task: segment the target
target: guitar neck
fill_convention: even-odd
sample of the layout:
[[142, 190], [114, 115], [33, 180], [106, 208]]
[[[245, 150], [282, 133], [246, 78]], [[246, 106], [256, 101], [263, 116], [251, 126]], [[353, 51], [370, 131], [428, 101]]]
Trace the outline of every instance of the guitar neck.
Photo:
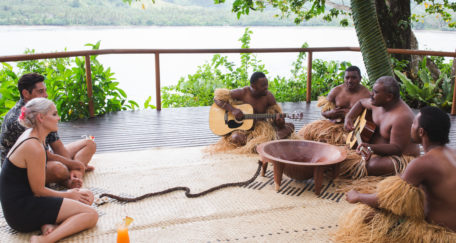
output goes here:
[[357, 141], [358, 145], [362, 143], [363, 143], [360, 133], [361, 132], [356, 132], [355, 135], [355, 137]]
[[[275, 118], [277, 116], [277, 112], [276, 114], [246, 114], [244, 115], [244, 119], [258, 119]], [[285, 117], [287, 115], [284, 113], [279, 113], [278, 115], [281, 117]]]

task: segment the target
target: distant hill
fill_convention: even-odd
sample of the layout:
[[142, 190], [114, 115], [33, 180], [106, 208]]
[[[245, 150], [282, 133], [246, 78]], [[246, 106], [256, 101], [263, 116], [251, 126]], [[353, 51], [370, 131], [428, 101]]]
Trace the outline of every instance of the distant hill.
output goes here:
[[[273, 17], [279, 12], [275, 10], [268, 10], [262, 13], [252, 13], [248, 16], [243, 16], [238, 20], [235, 15], [231, 11], [231, 0], [224, 4], [215, 5], [212, 0], [156, 0], [154, 5], [149, 1], [143, 1], [145, 4], [145, 10], [140, 3], [133, 3], [131, 6], [121, 0], [0, 0], [0, 25], [146, 25], [169, 26], [176, 26], [199, 25], [203, 26], [246, 25], [252, 26], [263, 25], [271, 26], [278, 25], [295, 25], [292, 20], [286, 20]], [[323, 25], [321, 20], [316, 19], [305, 23], [302, 25]], [[324, 25], [339, 25], [335, 22], [333, 23], [327, 23]]]
[[[273, 16], [281, 14], [276, 9], [270, 9], [263, 12], [252, 12], [247, 16], [243, 16], [239, 19], [231, 12], [232, 0], [226, 0], [226, 3], [217, 5], [211, 0], [156, 0], [154, 5], [151, 0], [143, 0], [144, 5], [135, 1], [130, 5], [120, 0], [0, 0], [0, 25], [88, 25], [92, 26], [101, 25], [107, 26], [112, 25], [137, 25], [146, 26], [150, 25], [159, 26], [263, 26], [295, 26], [292, 19], [281, 19]], [[440, 23], [434, 16], [425, 19], [424, 23], [415, 23], [414, 27], [420, 29], [428, 28], [435, 29], [445, 28], [445, 24]], [[339, 26], [338, 21], [326, 22], [319, 18], [315, 18], [300, 24], [306, 26], [320, 26], [324, 25]]]

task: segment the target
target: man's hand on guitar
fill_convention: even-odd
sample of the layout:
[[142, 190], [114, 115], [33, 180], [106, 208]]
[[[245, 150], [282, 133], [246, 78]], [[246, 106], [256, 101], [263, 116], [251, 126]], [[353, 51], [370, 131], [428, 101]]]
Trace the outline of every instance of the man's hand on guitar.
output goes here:
[[346, 117], [344, 123], [344, 129], [349, 132], [354, 130], [354, 123], [353, 119], [352, 119], [348, 117]]
[[275, 124], [279, 127], [283, 127], [285, 124], [285, 119], [280, 115], [282, 114], [276, 114], [275, 120]]
[[356, 150], [357, 153], [361, 155], [364, 159], [366, 161], [368, 161], [374, 152], [370, 146], [366, 143], [362, 143], [360, 144], [359, 144]]
[[240, 121], [244, 119], [244, 115], [242, 111], [239, 109], [236, 108], [231, 111], [231, 112], [237, 121]]

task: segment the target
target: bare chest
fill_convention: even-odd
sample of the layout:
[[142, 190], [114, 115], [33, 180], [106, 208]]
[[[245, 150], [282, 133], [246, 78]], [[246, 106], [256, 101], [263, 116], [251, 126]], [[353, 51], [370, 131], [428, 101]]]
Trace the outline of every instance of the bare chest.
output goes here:
[[350, 108], [360, 99], [356, 94], [352, 94], [347, 92], [341, 92], [335, 99], [335, 104], [337, 108]]
[[265, 97], [256, 98], [251, 96], [248, 96], [244, 98], [243, 102], [248, 104], [252, 105], [253, 108], [255, 113], [257, 114], [266, 113], [268, 106], [269, 106], [267, 98]]
[[395, 118], [387, 113], [379, 112], [378, 113], [374, 113], [372, 117], [373, 121], [377, 126], [377, 135], [379, 135], [384, 139], [389, 140], [391, 132], [391, 129], [393, 125]]

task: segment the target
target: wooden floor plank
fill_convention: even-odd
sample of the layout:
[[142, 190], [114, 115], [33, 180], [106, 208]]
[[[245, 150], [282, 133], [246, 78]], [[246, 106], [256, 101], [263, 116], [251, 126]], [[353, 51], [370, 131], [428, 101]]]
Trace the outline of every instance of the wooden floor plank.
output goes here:
[[[82, 138], [82, 136], [89, 135], [95, 136], [95, 140], [97, 144], [97, 152], [126, 151], [142, 150], [143, 149], [161, 147], [175, 147], [204, 146], [217, 142], [219, 138], [210, 131], [208, 122], [209, 106], [203, 107], [165, 108], [160, 111], [150, 110], [124, 111], [116, 112], [93, 118], [61, 123], [59, 127], [59, 133], [62, 140], [65, 144]], [[304, 116], [303, 120], [295, 121], [287, 119], [287, 122], [292, 122], [298, 130], [306, 123], [321, 119], [320, 110], [316, 105], [316, 101], [309, 104], [303, 102], [291, 103], [281, 103], [284, 112], [290, 113], [294, 111], [303, 112]], [[456, 149], [456, 131], [453, 125], [450, 134], [450, 146]], [[455, 124], [456, 118], [451, 116], [451, 124]]]

